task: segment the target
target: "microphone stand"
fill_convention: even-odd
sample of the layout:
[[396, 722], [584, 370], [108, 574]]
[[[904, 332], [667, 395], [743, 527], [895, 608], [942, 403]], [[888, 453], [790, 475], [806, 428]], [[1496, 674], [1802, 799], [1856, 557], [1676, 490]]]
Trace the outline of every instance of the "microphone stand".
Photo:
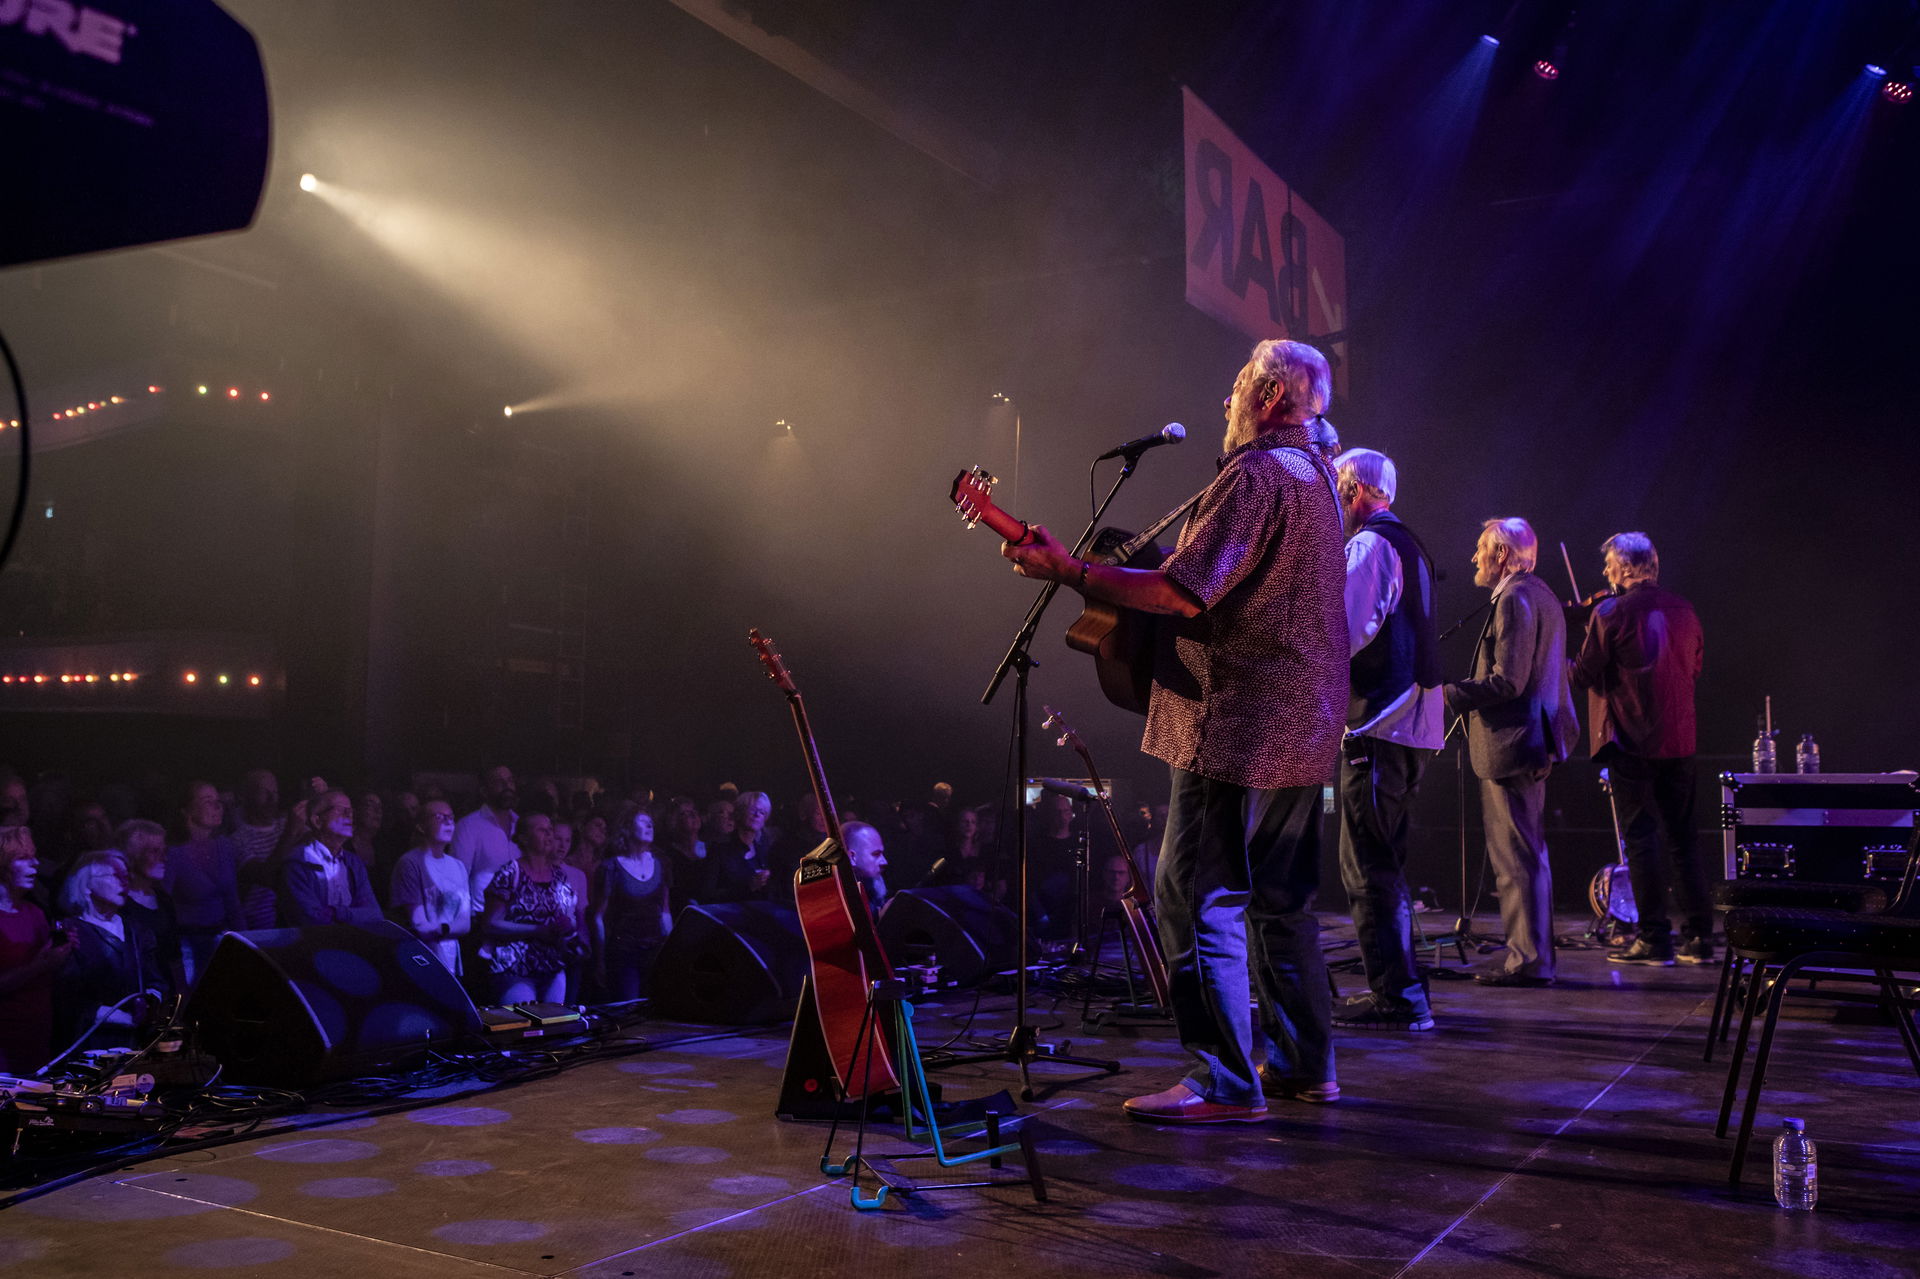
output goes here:
[[[1016, 793], [1016, 863], [1020, 933], [1019, 967], [1016, 982], [1016, 1019], [1004, 1049], [948, 1057], [943, 1065], [1002, 1059], [1018, 1066], [1022, 1078], [1021, 1099], [1031, 1101], [1034, 1095], [1029, 1068], [1036, 1059], [1099, 1069], [1110, 1075], [1120, 1073], [1118, 1061], [1074, 1056], [1041, 1048], [1035, 1027], [1028, 1021], [1031, 930], [1029, 867], [1029, 825], [1024, 793]], [[1052, 580], [1041, 588], [1007, 651], [994, 670], [980, 703], [990, 705], [1010, 671], [1013, 675], [1015, 786], [1021, 789], [1028, 774], [1029, 704], [1029, 675], [1036, 662], [1030, 655], [1030, 645], [1038, 626], [1061, 584]], [[1122, 453], [1123, 466], [1075, 544], [1072, 554], [1080, 558], [1092, 543], [1104, 514], [1134, 470], [1148, 443]]]
[[[1427, 943], [1434, 948], [1436, 959], [1441, 948], [1449, 945], [1454, 947], [1463, 964], [1467, 964], [1466, 947], [1505, 943], [1503, 937], [1475, 932], [1472, 923], [1472, 911], [1479, 895], [1469, 898], [1470, 856], [1468, 851], [1465, 770], [1465, 712], [1450, 723], [1442, 747], [1459, 731], [1461, 740], [1455, 747], [1458, 846], [1460, 885], [1460, 911], [1450, 932], [1431, 938]], [[1494, 598], [1490, 595], [1488, 600], [1461, 618], [1437, 638], [1444, 641], [1492, 606]], [[1483, 639], [1492, 618], [1490, 613], [1481, 633]]]

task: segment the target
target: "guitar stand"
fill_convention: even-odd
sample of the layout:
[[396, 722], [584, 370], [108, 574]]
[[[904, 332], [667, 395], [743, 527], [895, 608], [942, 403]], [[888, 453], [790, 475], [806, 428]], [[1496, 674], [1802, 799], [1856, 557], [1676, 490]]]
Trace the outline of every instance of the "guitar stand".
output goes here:
[[[1170, 1011], [1141, 997], [1141, 992], [1136, 984], [1136, 956], [1118, 907], [1109, 906], [1102, 908], [1100, 925], [1090, 953], [1091, 961], [1081, 1012], [1083, 1023], [1098, 1026], [1110, 1024], [1136, 1024], [1144, 1022], [1165, 1022], [1171, 1019]], [[1092, 1011], [1094, 989], [1100, 977], [1102, 959], [1109, 934], [1117, 936], [1122, 950], [1121, 973], [1125, 981], [1127, 994], [1124, 1002], [1114, 1002], [1097, 1012]]]
[[[994, 1107], [1004, 1092], [978, 1102], [948, 1108], [952, 1117], [941, 1123], [923, 1065], [914, 1029], [914, 1012], [904, 980], [892, 978], [873, 983], [858, 1033], [858, 1043], [869, 1048], [862, 1058], [871, 1065], [871, 1046], [882, 1021], [890, 1021], [895, 1031], [896, 1059], [902, 1067], [897, 1103], [904, 1137], [913, 1141], [923, 1130], [930, 1145], [920, 1152], [868, 1158], [863, 1147], [869, 1125], [871, 1093], [863, 1089], [852, 1154], [837, 1164], [832, 1157], [840, 1122], [837, 1116], [830, 1128], [820, 1167], [825, 1176], [851, 1176], [850, 1202], [857, 1211], [881, 1209], [891, 1194], [906, 1196], [934, 1190], [1029, 1184], [1035, 1203], [1049, 1202], [1028, 1119]], [[962, 1182], [923, 1183], [899, 1171], [899, 1163], [932, 1159], [941, 1169], [987, 1160], [990, 1169], [999, 1170], [1007, 1153], [1019, 1151], [1026, 1175]], [[949, 1136], [968, 1138], [985, 1135], [987, 1147], [964, 1154], [949, 1153], [945, 1144]], [[862, 1191], [861, 1169], [872, 1172], [877, 1183], [871, 1195]], [[1002, 1141], [1003, 1118], [1019, 1126], [1012, 1142]]]

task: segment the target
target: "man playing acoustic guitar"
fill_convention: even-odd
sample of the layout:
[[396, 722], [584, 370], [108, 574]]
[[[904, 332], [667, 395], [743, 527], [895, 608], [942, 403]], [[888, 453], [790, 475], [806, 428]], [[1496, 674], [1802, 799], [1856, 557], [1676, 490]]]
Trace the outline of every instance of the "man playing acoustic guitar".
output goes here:
[[[1171, 800], [1155, 892], [1176, 1027], [1196, 1063], [1179, 1084], [1124, 1103], [1133, 1118], [1180, 1125], [1263, 1119], [1269, 1094], [1320, 1102], [1337, 1099], [1329, 985], [1311, 907], [1318, 884], [1321, 789], [1336, 765], [1348, 694], [1348, 643], [1344, 601], [1343, 521], [1330, 469], [1310, 444], [1308, 424], [1326, 409], [1331, 377], [1324, 356], [1306, 344], [1271, 339], [1256, 346], [1226, 402], [1228, 424], [1218, 476], [1196, 503], [1173, 552], [1157, 570], [1086, 564], [1039, 526], [1001, 551], [1025, 577], [1063, 582], [1091, 598], [1172, 617], [1160, 639], [1142, 749], [1172, 766]], [[1255, 1067], [1249, 1009], [1250, 957], [1270, 1058]]]

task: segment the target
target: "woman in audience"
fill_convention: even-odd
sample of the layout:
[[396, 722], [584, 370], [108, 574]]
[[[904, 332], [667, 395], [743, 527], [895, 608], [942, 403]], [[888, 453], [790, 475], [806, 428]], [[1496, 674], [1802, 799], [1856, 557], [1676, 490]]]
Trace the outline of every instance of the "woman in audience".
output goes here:
[[45, 913], [27, 897], [37, 880], [38, 862], [30, 830], [24, 825], [0, 825], [0, 1072], [23, 1077], [42, 1067], [52, 1052], [53, 993], [55, 976], [72, 952], [73, 944], [69, 931], [50, 929]]
[[190, 982], [197, 976], [221, 933], [243, 927], [239, 890], [239, 848], [222, 833], [225, 809], [217, 789], [210, 782], [194, 781], [186, 789], [179, 814], [186, 835], [183, 841], [167, 850], [166, 888], [174, 903], [179, 926], [186, 976]]
[[597, 813], [582, 815], [576, 827], [576, 837], [567, 859], [569, 864], [575, 866], [590, 878], [594, 875], [603, 859], [607, 856], [607, 847], [609, 840], [609, 825], [606, 818]]
[[471, 930], [470, 885], [465, 866], [449, 852], [455, 824], [452, 806], [442, 799], [421, 804], [416, 817], [414, 846], [400, 857], [391, 878], [390, 905], [394, 918], [412, 931], [456, 976], [462, 972], [462, 943]]
[[578, 920], [574, 891], [560, 867], [552, 847], [551, 819], [542, 813], [522, 813], [513, 837], [520, 856], [497, 867], [490, 875], [476, 875], [472, 888], [474, 898], [485, 905], [478, 931], [484, 940], [478, 952], [495, 979], [497, 1000], [504, 1005], [534, 1001], [564, 1003], [567, 995], [566, 969], [577, 952]]
[[596, 871], [593, 896], [592, 930], [600, 988], [607, 1001], [622, 1002], [638, 999], [646, 990], [649, 972], [658, 949], [672, 928], [671, 869], [653, 850], [654, 824], [650, 813], [640, 808], [622, 823], [610, 847], [611, 854]]
[[552, 824], [551, 846], [558, 873], [564, 878], [572, 895], [575, 927], [574, 939], [569, 947], [572, 957], [567, 968], [567, 986], [575, 1002], [586, 1002], [585, 988], [590, 967], [587, 949], [590, 879], [587, 873], [572, 863], [571, 856], [575, 838], [575, 828], [572, 822], [563, 818], [555, 818]]
[[662, 858], [671, 866], [672, 906], [675, 913], [689, 902], [703, 900], [707, 894], [709, 880], [708, 847], [701, 839], [702, 821], [700, 810], [690, 797], [678, 796], [669, 801]]
[[110, 851], [84, 855], [61, 888], [60, 901], [75, 943], [56, 979], [59, 1047], [77, 1042], [80, 1049], [133, 1046], [172, 986], [159, 960], [152, 933], [126, 913], [128, 870], [122, 853]]
[[985, 891], [988, 884], [989, 859], [980, 814], [975, 809], [963, 808], [955, 815], [952, 842], [947, 852], [931, 869], [924, 882], [931, 886], [962, 885]]
[[353, 833], [345, 848], [360, 859], [371, 877], [377, 870], [382, 869], [377, 844], [385, 819], [385, 805], [383, 797], [375, 790], [364, 790], [355, 799]]
[[121, 852], [128, 871], [126, 915], [137, 921], [153, 935], [160, 963], [174, 989], [186, 989], [177, 918], [171, 899], [165, 890], [166, 853], [164, 828], [151, 821], [133, 819], [122, 823], [114, 832], [114, 847]]
[[552, 820], [552, 843], [553, 855], [558, 863], [571, 866], [574, 847], [576, 839], [576, 828], [572, 821], [565, 816], [555, 816]]
[[279, 903], [282, 925], [292, 927], [342, 923], [365, 924], [377, 922], [381, 917], [365, 863], [347, 848], [354, 826], [354, 805], [348, 793], [331, 789], [309, 800], [307, 811], [307, 842], [282, 858], [279, 870]]

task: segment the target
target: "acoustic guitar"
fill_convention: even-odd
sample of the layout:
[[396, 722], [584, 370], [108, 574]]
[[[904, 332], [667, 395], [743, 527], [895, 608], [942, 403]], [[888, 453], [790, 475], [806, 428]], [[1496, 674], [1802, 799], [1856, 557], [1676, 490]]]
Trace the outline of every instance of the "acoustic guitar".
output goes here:
[[799, 689], [770, 639], [753, 628], [748, 638], [773, 681], [787, 697], [814, 793], [828, 826], [829, 837], [804, 857], [795, 873], [795, 903], [810, 962], [810, 991], [803, 996], [797, 1019], [815, 1015], [844, 1098], [850, 1100], [897, 1091], [899, 1084], [886, 1027], [868, 1026], [871, 984], [893, 975], [875, 928], [867, 898], [852, 869], [845, 849], [840, 819], [827, 783]]
[[[1153, 674], [1158, 621], [1153, 615], [1089, 599], [1065, 636], [1069, 648], [1093, 656], [1101, 691], [1112, 704], [1140, 715], [1147, 712]], [[949, 497], [969, 527], [983, 522], [1006, 542], [1017, 544], [1028, 538], [1028, 525], [1006, 514], [990, 498], [996, 478], [977, 466], [956, 476]], [[1157, 568], [1166, 555], [1154, 540], [1192, 506], [1191, 500], [1138, 536], [1115, 528], [1101, 529], [1085, 556], [1091, 563], [1143, 569]]]
[[1111, 834], [1126, 863], [1129, 882], [1120, 899], [1122, 921], [1135, 953], [1139, 955], [1154, 1005], [1162, 1010], [1170, 1007], [1167, 971], [1154, 911], [1151, 887], [1146, 883], [1112, 808], [1107, 789], [1088, 749], [1078, 734], [1066, 724], [1061, 713], [1048, 706], [1042, 727], [1059, 731], [1058, 745], [1071, 747], [1079, 756], [1109, 824]]

